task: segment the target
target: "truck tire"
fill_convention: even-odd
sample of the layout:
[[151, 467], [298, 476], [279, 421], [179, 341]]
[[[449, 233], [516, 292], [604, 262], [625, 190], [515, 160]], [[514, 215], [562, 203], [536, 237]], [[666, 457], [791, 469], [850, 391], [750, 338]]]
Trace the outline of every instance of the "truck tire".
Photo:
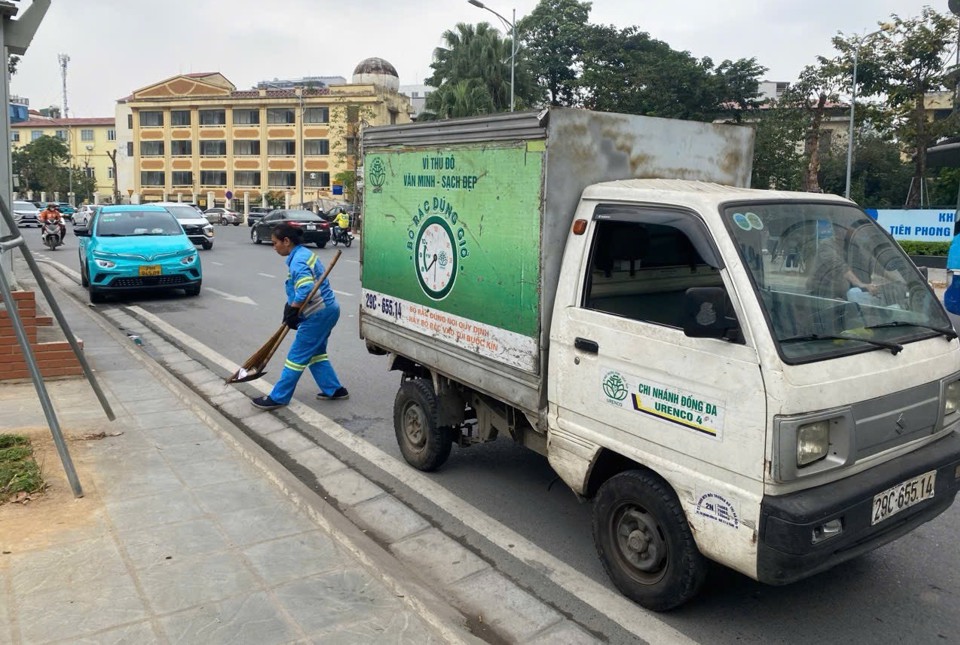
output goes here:
[[707, 562], [698, 549], [680, 503], [675, 493], [663, 479], [648, 471], [634, 470], [615, 475], [601, 486], [593, 505], [593, 525], [594, 541], [604, 568], [614, 585], [627, 597], [649, 610], [666, 611], [682, 605], [697, 594], [706, 576]]
[[403, 382], [396, 396], [394, 408], [394, 421], [396, 437], [402, 454], [408, 463], [419, 470], [428, 472], [436, 470], [445, 463], [451, 451], [453, 437], [451, 428], [440, 428], [437, 423], [438, 403], [431, 383], [423, 379], [415, 379]]

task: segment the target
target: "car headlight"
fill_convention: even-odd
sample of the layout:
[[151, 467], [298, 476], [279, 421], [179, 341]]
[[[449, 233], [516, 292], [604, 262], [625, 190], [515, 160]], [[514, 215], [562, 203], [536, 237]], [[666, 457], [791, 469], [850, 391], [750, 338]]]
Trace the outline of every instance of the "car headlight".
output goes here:
[[797, 466], [801, 467], [811, 464], [824, 458], [827, 454], [829, 447], [830, 424], [828, 420], [820, 420], [815, 422], [799, 426], [797, 434]]
[[960, 381], [953, 381], [946, 386], [944, 394], [944, 414], [945, 416], [953, 413], [960, 409]]
[[195, 261], [197, 256], [193, 254], [182, 257], [179, 262], [183, 265], [190, 265]]
[[96, 258], [95, 257], [94, 261], [97, 266], [101, 268], [109, 269], [115, 267], [116, 263], [112, 261], [104, 259]]
[[214, 235], [214, 230], [212, 226], [212, 225], [207, 224], [209, 225], [204, 226], [203, 229], [203, 233], [208, 237], [213, 237]]

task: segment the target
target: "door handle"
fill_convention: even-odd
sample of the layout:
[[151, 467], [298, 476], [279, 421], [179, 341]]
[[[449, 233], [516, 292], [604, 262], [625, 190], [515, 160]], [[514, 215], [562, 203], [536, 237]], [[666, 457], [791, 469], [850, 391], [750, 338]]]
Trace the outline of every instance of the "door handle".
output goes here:
[[598, 353], [599, 347], [598, 342], [580, 337], [576, 337], [574, 345], [576, 349], [586, 352], [595, 354]]

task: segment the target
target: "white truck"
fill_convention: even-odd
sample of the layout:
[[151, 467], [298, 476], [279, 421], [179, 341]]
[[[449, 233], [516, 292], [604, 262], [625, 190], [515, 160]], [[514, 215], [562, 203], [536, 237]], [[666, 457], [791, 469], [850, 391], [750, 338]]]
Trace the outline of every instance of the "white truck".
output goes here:
[[365, 171], [360, 332], [371, 352], [389, 355], [389, 368], [403, 373], [395, 404], [395, 431], [404, 458], [417, 469], [434, 471], [448, 459], [453, 441], [464, 447], [505, 434], [544, 456], [574, 493], [593, 500], [593, 533], [605, 570], [622, 593], [654, 611], [674, 608], [697, 594], [709, 558], [770, 585], [796, 581], [890, 542], [948, 509], [960, 484], [960, 343], [933, 290], [896, 243], [856, 205], [837, 196], [749, 189], [753, 132], [748, 128], [564, 109], [551, 110], [368, 129], [363, 138]]

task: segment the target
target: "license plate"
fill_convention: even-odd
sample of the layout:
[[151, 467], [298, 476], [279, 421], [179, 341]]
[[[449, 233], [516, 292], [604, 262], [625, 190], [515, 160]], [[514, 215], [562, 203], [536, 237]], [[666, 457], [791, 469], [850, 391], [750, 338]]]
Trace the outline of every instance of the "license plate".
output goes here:
[[310, 231], [315, 230], [315, 225], [307, 225], [305, 228]]
[[872, 518], [871, 524], [875, 525], [920, 502], [934, 497], [935, 491], [935, 485], [936, 471], [931, 471], [901, 483], [874, 496]]
[[143, 265], [139, 267], [139, 276], [156, 276], [161, 275], [161, 265]]

